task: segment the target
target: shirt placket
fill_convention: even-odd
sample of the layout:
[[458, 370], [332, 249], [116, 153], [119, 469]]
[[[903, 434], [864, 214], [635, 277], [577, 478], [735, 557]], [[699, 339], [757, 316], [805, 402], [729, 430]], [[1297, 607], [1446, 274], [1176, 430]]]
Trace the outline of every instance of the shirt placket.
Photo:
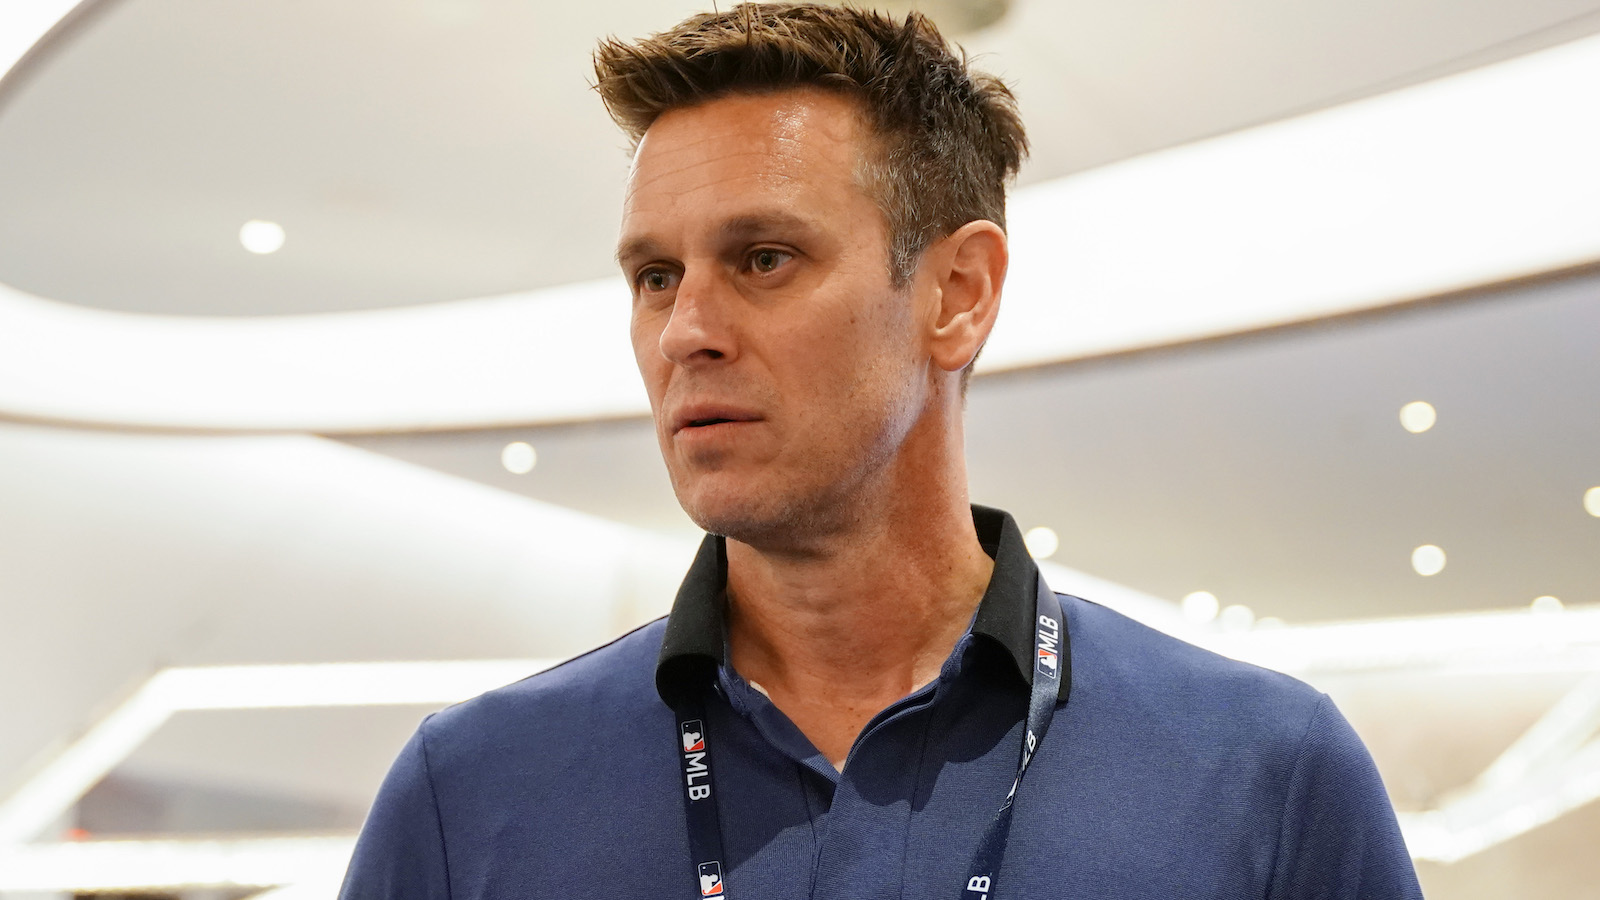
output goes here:
[[[852, 749], [842, 772], [836, 770], [771, 701], [735, 676], [723, 682], [737, 710], [747, 717], [775, 749], [791, 757], [800, 768], [801, 787], [824, 811], [814, 822], [814, 852], [810, 874], [811, 896], [818, 898], [863, 897], [900, 898], [912, 801], [918, 780], [930, 709], [939, 694], [940, 682], [929, 685], [884, 710], [869, 723]], [[806, 783], [807, 773], [831, 789], [831, 798]]]

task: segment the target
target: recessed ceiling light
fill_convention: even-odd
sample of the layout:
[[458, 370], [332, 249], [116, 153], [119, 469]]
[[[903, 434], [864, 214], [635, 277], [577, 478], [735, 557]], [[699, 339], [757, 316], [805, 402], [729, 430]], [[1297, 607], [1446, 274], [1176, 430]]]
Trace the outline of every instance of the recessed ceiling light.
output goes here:
[[1206, 591], [1196, 591], [1184, 597], [1182, 603], [1182, 610], [1185, 618], [1194, 623], [1201, 624], [1213, 621], [1219, 614], [1219, 601], [1215, 595]]
[[263, 220], [251, 220], [244, 223], [239, 232], [240, 243], [247, 251], [257, 254], [271, 254], [280, 249], [285, 242], [286, 234], [282, 226], [274, 222]]
[[1537, 614], [1560, 613], [1564, 608], [1563, 603], [1556, 597], [1548, 595], [1535, 597], [1530, 606], [1532, 611]]
[[1428, 576], [1436, 575], [1444, 569], [1446, 564], [1446, 557], [1444, 552], [1439, 546], [1429, 544], [1420, 546], [1414, 549], [1411, 559], [1413, 568], [1419, 575]]
[[1051, 528], [1040, 526], [1031, 529], [1024, 534], [1025, 545], [1033, 558], [1042, 559], [1052, 556], [1059, 547], [1059, 540], [1057, 535]]
[[1221, 609], [1219, 616], [1219, 623], [1223, 631], [1232, 632], [1248, 631], [1255, 623], [1255, 616], [1253, 612], [1247, 605], [1233, 604]]
[[525, 474], [529, 472], [536, 466], [537, 456], [535, 449], [528, 442], [509, 442], [503, 449], [501, 455], [501, 462], [505, 469], [514, 474]]
[[1401, 407], [1399, 416], [1402, 426], [1408, 431], [1415, 434], [1426, 432], [1433, 427], [1437, 419], [1436, 409], [1430, 404], [1424, 401], [1413, 401]]
[[1583, 501], [1585, 509], [1591, 516], [1600, 517], [1600, 486], [1590, 488], [1585, 492]]

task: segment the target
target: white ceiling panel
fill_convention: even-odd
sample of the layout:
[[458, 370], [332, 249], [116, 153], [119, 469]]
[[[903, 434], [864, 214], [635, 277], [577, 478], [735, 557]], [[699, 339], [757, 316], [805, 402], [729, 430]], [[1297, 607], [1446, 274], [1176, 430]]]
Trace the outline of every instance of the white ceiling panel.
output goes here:
[[[586, 84], [589, 51], [600, 36], [640, 34], [669, 25], [695, 7], [680, 2], [539, 3], [528, 0], [419, 0], [343, 3], [171, 0], [107, 0], [0, 93], [0, 281], [47, 298], [118, 310], [213, 315], [296, 313], [368, 308], [501, 294], [609, 275], [625, 157], [623, 143]], [[1449, 0], [1372, 4], [1235, 0], [1100, 3], [1024, 1], [997, 25], [964, 41], [985, 65], [1015, 81], [1033, 137], [1035, 155], [1022, 180], [1030, 183], [1469, 67], [1600, 30], [1595, 0], [1523, 0], [1465, 4]], [[289, 237], [270, 258], [244, 253], [235, 237], [242, 222], [258, 218], [282, 222]]]

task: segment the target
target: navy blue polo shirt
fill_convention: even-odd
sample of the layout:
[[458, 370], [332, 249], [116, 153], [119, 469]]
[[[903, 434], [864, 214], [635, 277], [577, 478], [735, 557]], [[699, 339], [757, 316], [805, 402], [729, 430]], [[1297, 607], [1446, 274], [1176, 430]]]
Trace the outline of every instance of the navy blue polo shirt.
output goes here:
[[[961, 897], [972, 853], [1015, 776], [1031, 679], [1036, 570], [1009, 515], [974, 506], [979, 537], [996, 566], [975, 618], [933, 682], [885, 709], [868, 724], [838, 772], [781, 711], [726, 663], [724, 625], [726, 559], [722, 540], [708, 536], [668, 616], [563, 665], [430, 716], [400, 754], [377, 797], [352, 859], [342, 898], [492, 899], [700, 897], [688, 842], [676, 721], [668, 699], [698, 691], [715, 745], [714, 783], [721, 815], [728, 896], [742, 900]], [[996, 895], [1003, 898], [1413, 898], [1421, 896], [1389, 802], [1365, 748], [1326, 696], [1289, 677], [1210, 654], [1085, 600], [1064, 596], [1063, 680], [1055, 719], [1020, 789]]]

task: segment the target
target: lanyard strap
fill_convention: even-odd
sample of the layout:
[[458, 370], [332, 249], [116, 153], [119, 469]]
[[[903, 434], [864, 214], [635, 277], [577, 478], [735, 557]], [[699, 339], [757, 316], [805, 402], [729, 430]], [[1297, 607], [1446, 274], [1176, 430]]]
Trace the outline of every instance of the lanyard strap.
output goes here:
[[1023, 742], [1016, 776], [996, 815], [990, 823], [968, 868], [968, 876], [961, 889], [960, 900], [992, 900], [996, 895], [997, 876], [1007, 847], [1013, 816], [1014, 802], [1022, 780], [1054, 717], [1061, 674], [1061, 650], [1065, 617], [1060, 598], [1049, 589], [1041, 576], [1037, 578], [1035, 661]]
[[[1017, 772], [1011, 787], [985, 832], [961, 886], [960, 900], [992, 900], [1010, 832], [1014, 802], [1022, 780], [1052, 720], [1057, 703], [1065, 616], [1059, 597], [1050, 590], [1041, 577], [1036, 577], [1035, 663], [1031, 682], [1029, 706]], [[698, 696], [681, 703], [677, 709], [680, 753], [684, 780], [685, 806], [691, 856], [700, 897], [729, 898], [724, 880], [724, 856], [717, 802], [713, 790], [708, 722], [703, 699]]]
[[710, 746], [707, 734], [707, 718], [703, 701], [698, 695], [679, 706], [679, 734], [685, 793], [685, 804], [692, 863], [701, 897], [727, 897], [722, 868], [724, 856], [717, 802], [713, 793]]

